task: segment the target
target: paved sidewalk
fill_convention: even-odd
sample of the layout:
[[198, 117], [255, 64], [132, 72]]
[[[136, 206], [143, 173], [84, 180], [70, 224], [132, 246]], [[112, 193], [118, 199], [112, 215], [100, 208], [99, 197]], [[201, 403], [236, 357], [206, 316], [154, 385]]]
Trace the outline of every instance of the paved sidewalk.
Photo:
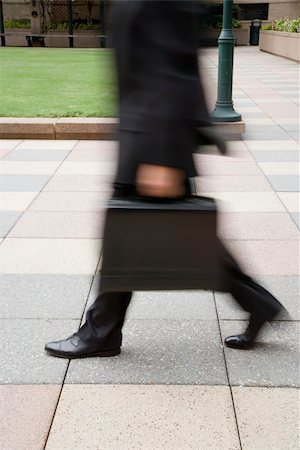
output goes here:
[[[299, 448], [298, 369], [299, 317], [298, 251], [299, 221], [298, 183], [299, 139], [298, 109], [299, 67], [295, 62], [259, 52], [257, 48], [237, 48], [235, 55], [234, 107], [243, 115], [247, 128], [243, 142], [230, 142], [230, 159], [219, 156], [214, 148], [207, 148], [208, 154], [195, 157], [201, 176], [196, 181], [197, 193], [211, 195], [219, 200], [221, 213], [220, 234], [248, 271], [262, 281], [287, 307], [292, 317], [283, 317], [267, 326], [256, 349], [247, 352], [223, 348], [223, 338], [246, 327], [246, 317], [227, 295], [204, 291], [148, 293], [136, 293], [130, 309], [124, 331], [124, 347], [121, 355], [113, 358], [93, 358], [71, 362], [46, 356], [42, 348], [48, 340], [65, 337], [77, 329], [88, 306], [96, 296], [105, 202], [109, 195], [116, 159], [116, 143], [109, 141], [34, 141], [0, 140], [0, 321], [0, 393], [1, 403], [0, 426], [0, 448], [4, 450], [132, 450], [242, 449], [247, 450], [290, 450]], [[216, 49], [209, 49], [204, 53], [203, 66], [211, 80], [216, 78]]]

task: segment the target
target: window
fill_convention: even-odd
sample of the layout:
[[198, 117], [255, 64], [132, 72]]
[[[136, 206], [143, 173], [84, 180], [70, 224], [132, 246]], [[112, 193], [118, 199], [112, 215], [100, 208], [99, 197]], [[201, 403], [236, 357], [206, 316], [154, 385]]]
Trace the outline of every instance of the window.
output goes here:
[[269, 4], [270, 3], [259, 3], [255, 4], [239, 4], [239, 19], [242, 20], [252, 20], [257, 19], [264, 20], [268, 20]]

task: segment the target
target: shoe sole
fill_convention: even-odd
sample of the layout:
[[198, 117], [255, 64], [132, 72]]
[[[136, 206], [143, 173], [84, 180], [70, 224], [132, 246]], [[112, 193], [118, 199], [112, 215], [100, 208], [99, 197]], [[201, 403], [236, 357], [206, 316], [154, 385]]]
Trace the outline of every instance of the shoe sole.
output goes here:
[[114, 350], [97, 352], [84, 355], [74, 355], [64, 354], [59, 354], [54, 351], [48, 350], [49, 349], [46, 350], [49, 355], [54, 356], [60, 358], [71, 359], [75, 359], [91, 357], [97, 357], [95, 356], [102, 357], [111, 357], [119, 355], [121, 353], [121, 349], [116, 349]]

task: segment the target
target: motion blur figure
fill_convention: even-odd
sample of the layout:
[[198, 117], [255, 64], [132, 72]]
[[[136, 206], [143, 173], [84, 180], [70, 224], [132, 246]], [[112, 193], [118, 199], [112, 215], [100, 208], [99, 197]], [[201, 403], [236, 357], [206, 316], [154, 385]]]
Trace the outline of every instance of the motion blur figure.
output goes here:
[[[194, 9], [197, 2], [177, 1], [122, 0], [113, 4], [112, 11], [113, 39], [116, 56], [119, 91], [119, 154], [118, 167], [114, 185], [114, 197], [121, 198], [137, 195], [155, 198], [185, 198], [191, 195], [188, 179], [197, 175], [193, 162], [193, 155], [197, 150], [197, 130], [210, 125], [199, 73]], [[87, 312], [86, 321], [78, 331], [68, 338], [60, 341], [48, 343], [45, 348], [53, 356], [71, 358], [94, 356], [113, 356], [120, 353], [122, 338], [122, 327], [133, 292], [101, 292], [101, 282], [99, 296]], [[273, 296], [244, 273], [224, 248], [224, 260], [228, 282], [228, 290], [239, 304], [250, 313], [249, 323], [244, 333], [226, 338], [225, 343], [229, 347], [243, 349], [252, 347], [263, 324], [273, 318], [284, 308]]]

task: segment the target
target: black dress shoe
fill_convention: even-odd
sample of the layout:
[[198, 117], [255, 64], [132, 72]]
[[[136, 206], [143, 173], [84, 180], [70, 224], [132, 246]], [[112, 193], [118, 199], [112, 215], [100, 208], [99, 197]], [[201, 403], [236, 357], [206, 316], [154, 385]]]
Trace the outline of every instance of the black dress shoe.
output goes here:
[[120, 347], [113, 349], [103, 349], [98, 346], [89, 344], [81, 340], [78, 334], [75, 333], [69, 337], [69, 338], [55, 342], [51, 342], [45, 345], [45, 349], [50, 355], [62, 358], [66, 358], [71, 359], [89, 357], [97, 356], [102, 357], [108, 357], [115, 356], [121, 353]]
[[250, 318], [247, 328], [244, 333], [237, 335], [230, 336], [225, 339], [225, 346], [236, 349], [248, 349], [252, 348], [255, 344], [256, 338], [259, 332], [262, 327], [267, 321], [266, 319], [262, 319], [252, 315]]

